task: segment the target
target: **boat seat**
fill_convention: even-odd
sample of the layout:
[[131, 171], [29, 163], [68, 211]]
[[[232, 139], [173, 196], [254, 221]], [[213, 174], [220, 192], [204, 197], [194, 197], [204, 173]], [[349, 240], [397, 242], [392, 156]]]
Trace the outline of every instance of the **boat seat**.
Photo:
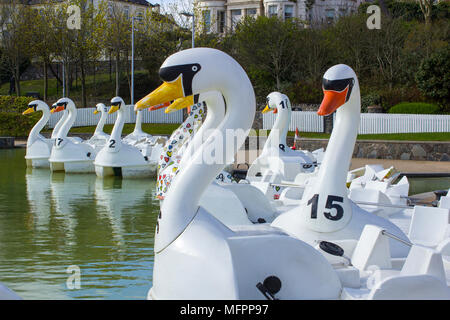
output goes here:
[[400, 271], [394, 270], [376, 270], [371, 276], [366, 279], [366, 284], [359, 289], [355, 288], [343, 288], [341, 295], [341, 299], [364, 299], [375, 300], [380, 299], [384, 300], [391, 299], [450, 299], [450, 288], [447, 287], [446, 280], [446, 276], [443, 264], [442, 255], [433, 249], [413, 244], [403, 267]]
[[449, 223], [450, 213], [449, 215], [450, 210], [445, 208], [440, 208], [420, 206], [415, 206], [412, 217], [408, 237], [415, 244], [419, 244], [424, 246], [433, 247], [438, 246], [440, 242], [444, 240], [446, 236]]
[[443, 208], [450, 209], [450, 196], [442, 196], [440, 199], [439, 204], [439, 208]]
[[434, 276], [442, 281], [446, 282], [446, 277], [441, 254], [435, 250], [425, 247], [417, 245], [413, 245], [410, 251], [403, 267], [399, 274], [404, 275], [415, 275], [426, 274]]
[[[368, 202], [380, 204], [384, 204], [391, 205], [391, 201], [382, 191], [368, 188], [356, 187], [350, 189], [349, 197], [352, 201], [357, 202]], [[386, 217], [400, 210], [396, 208], [387, 207], [383, 206], [359, 204], [357, 205], [367, 211], [380, 216]]]
[[392, 269], [389, 240], [386, 236], [382, 234], [383, 229], [374, 225], [366, 225], [363, 230], [351, 257], [351, 262], [353, 266], [362, 271], [367, 269], [370, 266], [376, 266], [382, 269]]

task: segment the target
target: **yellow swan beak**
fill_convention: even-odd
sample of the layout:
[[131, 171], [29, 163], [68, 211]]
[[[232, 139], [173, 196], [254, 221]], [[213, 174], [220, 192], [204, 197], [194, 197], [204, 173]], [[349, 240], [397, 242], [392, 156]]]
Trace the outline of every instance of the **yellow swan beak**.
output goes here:
[[147, 108], [151, 106], [155, 106], [161, 104], [184, 97], [184, 93], [182, 81], [182, 76], [179, 76], [175, 81], [171, 82], [165, 82], [159, 87], [149, 94], [137, 102], [135, 106], [135, 110], [139, 110]]
[[177, 99], [169, 106], [166, 108], [165, 113], [169, 113], [186, 108], [188, 108], [194, 104], [194, 99], [193, 95], [186, 97]]
[[267, 104], [264, 109], [262, 111], [263, 114], [269, 112], [270, 110], [269, 106]]
[[31, 107], [27, 109], [22, 113], [24, 115], [29, 114], [34, 112], [34, 108], [32, 107]]
[[100, 112], [98, 110], [93, 110], [95, 111], [92, 113], [97, 114]]
[[115, 105], [112, 105], [109, 110], [108, 113], [108, 114], [112, 114], [117, 111], [119, 110], [119, 106]]

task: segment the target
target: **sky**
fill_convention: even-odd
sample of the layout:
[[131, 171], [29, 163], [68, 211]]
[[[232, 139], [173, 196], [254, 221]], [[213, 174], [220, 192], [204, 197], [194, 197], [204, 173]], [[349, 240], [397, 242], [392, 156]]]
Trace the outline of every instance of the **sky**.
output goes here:
[[178, 13], [182, 11], [192, 11], [191, 5], [194, 0], [146, 0], [153, 4], [157, 3], [161, 5], [161, 13], [168, 13], [172, 15], [179, 24], [186, 27], [190, 27], [190, 19], [180, 15]]

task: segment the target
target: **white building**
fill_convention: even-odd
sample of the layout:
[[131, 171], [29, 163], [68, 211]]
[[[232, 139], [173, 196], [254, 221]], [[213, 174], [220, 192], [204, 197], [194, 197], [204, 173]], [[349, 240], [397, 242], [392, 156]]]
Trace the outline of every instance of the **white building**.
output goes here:
[[[143, 17], [146, 10], [150, 10], [160, 12], [160, 4], [152, 4], [144, 0], [88, 0], [87, 3], [94, 6], [96, 8], [98, 8], [101, 2], [105, 2], [107, 5], [109, 11], [112, 11], [116, 7], [122, 11], [128, 17], [134, 16], [139, 17]], [[38, 10], [40, 10], [44, 6], [43, 1], [39, 0], [27, 0], [23, 2]], [[53, 0], [53, 4], [63, 3], [66, 0]]]
[[348, 15], [355, 12], [361, 3], [366, 2], [365, 0], [298, 0], [294, 1], [280, 0], [263, 0], [262, 3], [258, 0], [196, 0], [194, 4], [198, 15], [200, 11], [203, 18], [203, 24], [207, 32], [217, 32], [222, 33], [233, 30], [237, 23], [245, 16], [256, 16], [261, 15], [261, 11], [264, 10], [264, 14], [269, 17], [274, 16], [278, 16], [283, 19], [297, 18], [304, 21], [307, 24], [321, 23], [325, 22], [332, 23], [338, 16]]

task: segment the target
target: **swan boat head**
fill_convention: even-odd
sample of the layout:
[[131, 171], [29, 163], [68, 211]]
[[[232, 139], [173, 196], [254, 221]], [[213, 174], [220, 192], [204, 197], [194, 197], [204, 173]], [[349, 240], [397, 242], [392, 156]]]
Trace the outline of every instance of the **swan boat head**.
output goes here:
[[105, 104], [101, 103], [99, 103], [96, 105], [96, 109], [94, 110], [94, 114], [103, 113], [101, 114], [106, 113], [108, 112], [108, 109]]
[[103, 145], [108, 138], [109, 140], [109, 134], [106, 134], [103, 129], [106, 122], [106, 120], [108, 116], [108, 108], [105, 104], [101, 103], [98, 103], [95, 108], [94, 112], [92, 113], [97, 114], [101, 114], [100, 118], [96, 127], [93, 135], [89, 140], [90, 143], [95, 147], [99, 147]]
[[277, 156], [284, 156], [290, 150], [287, 146], [286, 139], [291, 118], [291, 104], [289, 99], [286, 95], [279, 92], [271, 92], [266, 98], [266, 107], [261, 111], [264, 114], [272, 110], [277, 116], [276, 120], [263, 150], [262, 154], [271, 153]]
[[108, 114], [112, 114], [116, 112], [122, 108], [122, 111], [125, 104], [125, 103], [121, 97], [117, 96], [111, 99], [111, 106], [108, 112]]
[[[159, 74], [164, 83], [151, 93], [136, 103], [135, 110], [139, 110], [181, 98], [212, 91], [220, 92], [224, 98], [228, 109], [224, 119], [215, 132], [204, 142], [200, 150], [195, 153], [185, 170], [180, 172], [161, 208], [161, 216], [158, 220], [155, 241], [155, 251], [160, 252], [176, 239], [186, 228], [198, 212], [201, 195], [227, 163], [233, 160], [234, 155], [237, 150], [244, 142], [253, 121], [256, 107], [254, 92], [251, 83], [242, 67], [230, 56], [216, 49], [204, 48], [196, 48], [178, 52], [167, 58], [160, 68]], [[220, 162], [206, 164], [203, 160], [203, 151], [221, 141], [224, 147], [225, 129], [232, 130], [243, 130], [246, 134], [235, 136], [234, 152], [221, 152], [224, 157]]]
[[40, 100], [33, 100], [28, 104], [28, 108], [22, 113], [24, 115], [39, 111], [41, 111], [44, 113], [50, 112], [50, 109], [46, 103]]
[[[299, 206], [279, 216], [272, 222], [272, 226], [278, 227], [310, 243], [320, 240], [342, 240], [349, 239], [358, 240], [365, 225], [370, 224], [381, 227], [403, 239], [407, 239], [406, 235], [396, 226], [388, 220], [365, 211], [352, 202], [349, 197], [346, 182], [360, 121], [360, 110], [361, 104], [359, 83], [355, 72], [347, 65], [340, 64], [332, 67], [326, 71], [323, 77], [322, 88], [324, 93], [324, 97], [318, 111], [318, 115], [330, 115], [336, 111], [336, 119], [323, 161], [316, 179], [306, 187], [301, 202]], [[405, 257], [409, 249], [395, 241], [389, 241], [392, 257]]]
[[335, 111], [340, 108], [343, 110], [352, 108], [351, 113], [360, 113], [360, 104], [359, 85], [357, 77], [353, 69], [348, 66], [343, 64], [339, 64], [334, 66], [327, 70], [323, 77], [322, 86], [324, 94], [324, 98], [318, 111], [318, 114], [322, 116], [330, 115]]
[[[40, 111], [42, 112], [42, 116], [40, 120], [36, 123], [30, 132], [27, 142], [27, 156], [31, 155], [31, 153], [35, 153], [35, 150], [32, 151], [28, 149], [35, 141], [39, 139], [46, 142], [44, 143], [48, 143], [50, 142], [39, 134], [40, 132], [48, 121], [50, 117], [50, 109], [47, 104], [43, 101], [39, 100], [33, 100], [28, 104], [28, 108], [22, 114], [25, 115]], [[45, 154], [48, 158], [47, 152], [51, 151], [51, 143], [48, 150], [46, 150]], [[38, 151], [37, 154], [42, 154], [43, 151]]]
[[284, 103], [286, 99], [289, 101], [288, 97], [285, 95], [281, 93], [277, 92], [271, 92], [266, 98], [266, 105], [264, 109], [262, 111], [263, 114], [272, 111], [273, 113], [277, 113], [278, 111], [278, 106], [282, 101], [283, 103], [279, 106], [286, 109], [287, 107]]
[[350, 67], [340, 64], [332, 67], [326, 71], [323, 77], [323, 87], [324, 97], [317, 114], [324, 116], [331, 114], [337, 110], [337, 119], [327, 149], [324, 160], [320, 168], [317, 179], [305, 189], [301, 205], [297, 208], [292, 210], [297, 213], [290, 217], [298, 222], [293, 224], [288, 215], [282, 215], [273, 221], [273, 225], [292, 232], [299, 233], [293, 230], [300, 225], [304, 228], [321, 233], [331, 233], [345, 228], [352, 218], [352, 207], [347, 195], [346, 178], [353, 150], [359, 124], [360, 110], [360, 95], [358, 81], [355, 73]]
[[76, 107], [74, 102], [70, 98], [65, 97], [61, 98], [56, 102], [56, 108], [52, 109], [52, 113], [64, 111], [65, 110], [72, 111], [72, 112], [76, 110]]

